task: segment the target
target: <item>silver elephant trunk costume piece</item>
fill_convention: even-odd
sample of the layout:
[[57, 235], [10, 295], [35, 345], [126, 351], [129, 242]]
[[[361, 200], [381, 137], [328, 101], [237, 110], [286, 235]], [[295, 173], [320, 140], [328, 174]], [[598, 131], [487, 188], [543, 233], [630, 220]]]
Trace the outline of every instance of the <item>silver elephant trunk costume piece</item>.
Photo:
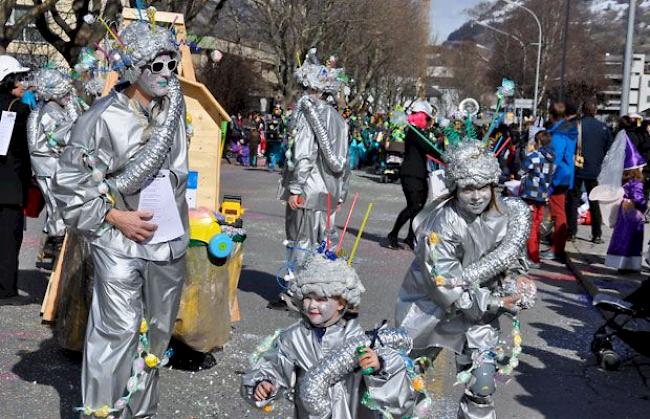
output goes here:
[[339, 174], [343, 172], [347, 160], [347, 156], [336, 156], [331, 145], [331, 140], [328, 136], [327, 131], [318, 115], [313, 102], [309, 96], [305, 95], [299, 100], [298, 107], [299, 112], [302, 111], [313, 131], [316, 139], [320, 148], [321, 153], [329, 169], [335, 174]]
[[494, 277], [504, 271], [517, 260], [526, 244], [531, 225], [531, 214], [530, 209], [526, 203], [520, 199], [504, 198], [502, 202], [504, 203], [507, 210], [507, 219], [508, 217], [506, 239], [497, 246], [494, 250], [467, 267], [463, 269], [462, 278], [463, 284], [478, 286]]
[[174, 140], [178, 126], [178, 121], [183, 111], [183, 96], [178, 79], [174, 77], [169, 82], [169, 91], [167, 96], [169, 101], [168, 113], [164, 123], [154, 129], [151, 137], [147, 143], [132, 161], [118, 174], [110, 178], [109, 182], [115, 186], [118, 191], [126, 195], [130, 195], [138, 192], [146, 181], [159, 171], [168, 155]]
[[[346, 377], [359, 365], [356, 350], [357, 346], [371, 346], [371, 336], [360, 336], [348, 340], [342, 348], [323, 359], [320, 364], [307, 372], [303, 380], [304, 385], [299, 395], [306, 409], [313, 415], [327, 415], [332, 407], [328, 395], [328, 391], [332, 386]], [[385, 328], [378, 331], [378, 340], [383, 345], [376, 350], [381, 357], [384, 348], [390, 348], [404, 354], [409, 353], [414, 345], [412, 339], [404, 329]]]

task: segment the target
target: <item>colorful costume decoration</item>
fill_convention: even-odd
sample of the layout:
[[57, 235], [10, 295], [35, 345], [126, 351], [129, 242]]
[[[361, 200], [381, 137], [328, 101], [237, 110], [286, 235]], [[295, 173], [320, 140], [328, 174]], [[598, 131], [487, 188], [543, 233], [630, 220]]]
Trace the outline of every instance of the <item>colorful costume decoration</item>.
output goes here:
[[[155, 414], [158, 401], [158, 367], [162, 362], [175, 322], [185, 274], [185, 254], [189, 240], [188, 211], [185, 195], [188, 171], [185, 105], [179, 82], [173, 74], [173, 60], [178, 60], [177, 46], [171, 33], [142, 21], [132, 23], [120, 33], [120, 47], [111, 53], [113, 69], [119, 71], [123, 80], [137, 84], [148, 74], [155, 74], [152, 64], [161, 54], [171, 57], [156, 74], [166, 79], [167, 93], [154, 98], [146, 108], [123, 93], [124, 84], [117, 86], [108, 96], [97, 101], [75, 124], [69, 143], [61, 157], [53, 183], [53, 190], [67, 225], [85, 235], [91, 246], [94, 266], [94, 293], [88, 323], [82, 373], [83, 415], [99, 417], [149, 417]], [[132, 241], [104, 219], [111, 208], [124, 211], [138, 208], [142, 189], [162, 170], [168, 170], [172, 196], [168, 198], [175, 202], [184, 232], [181, 236], [154, 244]], [[148, 325], [143, 333], [144, 339], [138, 333], [141, 323]]]
[[[494, 391], [498, 360], [503, 358], [503, 348], [499, 341], [498, 317], [505, 312], [501, 304], [503, 296], [516, 292], [527, 295], [517, 303], [519, 308], [529, 308], [534, 301], [535, 292], [534, 285], [529, 284], [526, 290], [518, 289], [519, 282], [513, 279], [526, 272], [522, 257], [530, 226], [530, 209], [521, 199], [492, 198], [493, 204], [478, 214], [469, 213], [463, 207], [454, 191], [467, 187], [480, 188], [496, 184], [500, 173], [497, 160], [485, 146], [474, 140], [465, 139], [446, 153], [446, 184], [453, 197], [435, 201], [423, 210], [414, 221], [416, 236], [415, 260], [405, 278], [399, 293], [396, 309], [396, 324], [405, 328], [414, 339], [414, 353], [436, 356], [441, 347], [457, 353], [458, 381], [468, 386], [460, 403], [459, 418], [473, 419], [496, 418], [491, 396]], [[513, 355], [520, 352], [521, 337], [517, 330], [519, 349], [513, 348]], [[503, 375], [512, 371], [512, 365], [505, 365]]]
[[327, 253], [311, 255], [298, 271], [296, 279], [290, 283], [295, 305], [302, 307], [302, 299], [309, 294], [319, 297], [340, 297], [347, 301], [347, 306], [334, 323], [326, 327], [316, 327], [305, 317], [278, 334], [271, 343], [264, 345], [252, 359], [252, 369], [242, 376], [242, 395], [251, 401], [256, 385], [264, 380], [270, 382], [277, 388], [269, 399], [254, 403], [261, 408], [277, 399], [280, 389], [290, 392], [295, 404], [294, 419], [313, 419], [325, 417], [357, 419], [377, 417], [371, 410], [376, 408], [400, 418], [408, 414], [415, 404], [416, 393], [412, 388], [405, 357], [411, 346], [411, 339], [402, 331], [391, 329], [378, 330], [379, 339], [385, 338], [386, 346], [378, 347], [377, 352], [383, 363], [383, 368], [375, 374], [365, 375], [348, 367], [355, 353], [348, 351], [341, 357], [335, 354], [341, 349], [366, 344], [371, 340], [358, 323], [356, 312], [360, 303], [360, 296], [364, 289], [355, 271], [342, 259], [331, 260]]
[[303, 65], [295, 73], [296, 79], [307, 89], [311, 89], [312, 94], [306, 94], [298, 100], [290, 132], [290, 138], [279, 193], [279, 198], [286, 201], [293, 195], [299, 195], [301, 199], [301, 207], [293, 211], [287, 204], [285, 223], [287, 239], [291, 246], [304, 249], [312, 249], [324, 240], [326, 233], [327, 218], [334, 214], [327, 214], [327, 200], [329, 195], [334, 205], [343, 202], [347, 195], [350, 170], [347, 163], [348, 145], [348, 126], [338, 112], [326, 102], [317, 97], [321, 94], [337, 92], [339, 88], [341, 70], [320, 65], [316, 56], [316, 52], [313, 48], [308, 54]]
[[31, 112], [28, 122], [27, 136], [32, 168], [40, 189], [45, 199], [47, 214], [44, 229], [49, 239], [57, 238], [61, 240], [65, 233], [65, 226], [51, 191], [51, 184], [58, 160], [69, 139], [72, 126], [83, 111], [80, 100], [69, 76], [60, 70], [52, 68], [45, 68], [36, 72], [32, 77], [31, 83], [39, 100], [37, 107]]
[[[644, 193], [643, 179], [631, 178], [622, 187], [624, 191], [622, 203], [618, 211], [616, 222], [609, 245], [606, 258], [606, 265], [613, 268], [637, 271], [641, 271], [641, 255], [643, 246], [644, 226], [645, 221], [644, 214], [647, 208], [647, 198]], [[616, 145], [611, 148], [612, 152], [624, 150], [616, 159], [623, 161], [623, 171], [630, 171], [638, 169], [640, 173], [646, 162], [636, 149], [625, 130], [621, 130], [615, 140]], [[624, 208], [625, 201], [633, 204], [633, 208]]]

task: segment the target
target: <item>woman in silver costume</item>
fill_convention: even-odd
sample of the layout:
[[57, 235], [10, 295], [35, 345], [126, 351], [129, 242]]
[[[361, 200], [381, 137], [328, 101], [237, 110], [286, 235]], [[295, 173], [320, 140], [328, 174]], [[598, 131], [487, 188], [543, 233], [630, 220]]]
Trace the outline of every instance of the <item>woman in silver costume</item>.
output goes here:
[[32, 168], [39, 187], [45, 199], [46, 217], [44, 228], [47, 237], [42, 250], [41, 258], [53, 260], [61, 247], [65, 233], [65, 225], [51, 190], [52, 179], [59, 157], [69, 140], [70, 133], [73, 125], [83, 110], [70, 78], [60, 70], [52, 68], [44, 68], [33, 74], [31, 84], [39, 101], [38, 106], [31, 112], [28, 122], [27, 136]]
[[[404, 359], [397, 351], [387, 347], [372, 350], [367, 347], [357, 363], [360, 368], [374, 368], [373, 374], [363, 375], [359, 369], [337, 382], [327, 390], [329, 405], [324, 414], [316, 414], [304, 403], [302, 396], [308, 386], [304, 380], [305, 374], [320, 364], [326, 356], [338, 350], [349, 341], [364, 337], [364, 331], [358, 323], [357, 316], [361, 293], [365, 291], [356, 273], [343, 259], [331, 260], [319, 253], [307, 258], [291, 285], [294, 302], [301, 310], [303, 319], [283, 330], [267, 348], [260, 349], [252, 358], [251, 370], [242, 376], [242, 393], [245, 398], [261, 408], [277, 399], [281, 390], [289, 391], [288, 397], [294, 401], [294, 419], [314, 419], [328, 417], [339, 419], [376, 418], [376, 414], [361, 404], [362, 395], [368, 389], [375, 402], [397, 417], [405, 416], [414, 405], [416, 396], [411, 388]], [[410, 349], [410, 338], [407, 343]]]
[[[112, 69], [119, 71], [123, 81], [108, 96], [97, 101], [75, 124], [68, 144], [59, 160], [52, 188], [68, 227], [85, 235], [90, 245], [94, 268], [93, 297], [88, 322], [82, 372], [82, 390], [83, 406], [78, 409], [83, 417], [150, 418], [156, 413], [158, 401], [158, 368], [165, 364], [166, 350], [177, 314], [185, 273], [185, 254], [189, 240], [186, 195], [188, 143], [185, 128], [185, 105], [179, 82], [174, 74], [179, 57], [173, 34], [161, 27], [154, 29], [145, 20], [129, 24], [119, 35], [120, 43], [110, 54]], [[166, 237], [155, 240], [157, 225], [152, 222], [153, 212], [140, 210], [140, 196], [154, 181], [158, 187], [147, 190], [148, 199], [173, 203], [168, 208], [171, 214], [177, 211], [177, 229]]]
[[[287, 162], [283, 171], [279, 194], [279, 198], [287, 202], [285, 221], [286, 236], [292, 248], [312, 249], [325, 239], [327, 220], [327, 201], [329, 193], [332, 210], [346, 199], [350, 172], [347, 164], [348, 142], [348, 127], [345, 121], [336, 110], [321, 98], [323, 94], [337, 94], [341, 86], [340, 75], [342, 71], [332, 67], [332, 63], [327, 66], [321, 65], [316, 56], [316, 50], [312, 49], [308, 53], [304, 63], [295, 73], [296, 80], [305, 88], [305, 93], [297, 102], [286, 155]], [[296, 260], [304, 253], [298, 252], [289, 259]]]
[[496, 364], [493, 355], [497, 349], [499, 336], [498, 317], [507, 312], [515, 313], [520, 308], [530, 306], [534, 294], [524, 302], [520, 291], [506, 292], [506, 284], [515, 283], [517, 290], [535, 287], [524, 275], [527, 269], [521, 256], [526, 244], [530, 226], [530, 209], [520, 199], [504, 199], [496, 197], [495, 188], [500, 172], [496, 158], [477, 141], [466, 139], [447, 154], [446, 182], [452, 197], [431, 204], [422, 211], [414, 221], [417, 241], [414, 260], [401, 287], [396, 308], [396, 324], [405, 328], [414, 339], [414, 354], [435, 357], [442, 348], [455, 351], [458, 371], [469, 370], [472, 374], [460, 403], [458, 418], [481, 419], [496, 418], [492, 395], [495, 389]]

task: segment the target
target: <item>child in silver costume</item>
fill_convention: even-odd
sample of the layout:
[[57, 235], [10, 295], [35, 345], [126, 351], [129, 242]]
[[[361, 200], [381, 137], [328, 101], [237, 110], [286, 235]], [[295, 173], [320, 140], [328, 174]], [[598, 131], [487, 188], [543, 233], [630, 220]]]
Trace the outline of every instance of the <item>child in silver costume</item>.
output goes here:
[[[298, 396], [304, 389], [303, 379], [307, 371], [315, 367], [328, 355], [340, 348], [348, 340], [365, 335], [356, 317], [361, 295], [364, 289], [355, 271], [340, 259], [333, 261], [317, 253], [308, 259], [291, 285], [295, 305], [302, 308], [303, 319], [295, 323], [280, 333], [269, 350], [263, 352], [255, 362], [252, 369], [242, 377], [242, 395], [261, 408], [277, 399], [280, 390], [294, 392], [294, 417], [298, 419], [314, 419], [322, 417], [311, 414]], [[415, 402], [415, 394], [411, 388], [404, 360], [398, 352], [387, 348], [382, 348], [381, 356], [373, 349], [367, 348], [359, 360], [360, 369], [373, 368], [374, 372], [370, 375], [363, 375], [359, 370], [329, 388], [328, 394], [331, 401], [331, 417], [339, 419], [356, 419], [378, 417], [373, 412], [361, 404], [361, 397], [366, 389], [370, 391], [375, 402], [397, 417], [401, 417], [411, 410]]]

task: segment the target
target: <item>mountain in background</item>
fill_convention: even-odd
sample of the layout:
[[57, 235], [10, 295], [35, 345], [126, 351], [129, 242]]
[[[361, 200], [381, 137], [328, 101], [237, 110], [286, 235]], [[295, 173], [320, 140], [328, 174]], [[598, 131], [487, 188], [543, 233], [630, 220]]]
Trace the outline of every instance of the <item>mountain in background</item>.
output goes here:
[[[578, 7], [589, 11], [590, 17], [588, 23], [594, 26], [592, 31], [600, 38], [595, 41], [602, 41], [611, 47], [611, 53], [622, 53], [624, 48], [628, 10], [628, 0], [573, 0], [573, 8]], [[650, 53], [650, 0], [637, 1], [634, 47], [635, 53]], [[478, 20], [507, 31], [507, 27], [501, 27], [505, 16], [514, 6], [509, 5], [502, 2], [498, 2], [494, 4], [482, 4], [476, 10], [479, 14]], [[468, 19], [460, 28], [450, 34], [446, 42], [450, 43], [461, 41], [473, 40], [477, 42], [483, 41], [484, 35], [489, 30], [477, 25], [472, 26], [472, 21]], [[531, 22], [531, 35], [536, 36], [537, 32], [534, 22]]]

